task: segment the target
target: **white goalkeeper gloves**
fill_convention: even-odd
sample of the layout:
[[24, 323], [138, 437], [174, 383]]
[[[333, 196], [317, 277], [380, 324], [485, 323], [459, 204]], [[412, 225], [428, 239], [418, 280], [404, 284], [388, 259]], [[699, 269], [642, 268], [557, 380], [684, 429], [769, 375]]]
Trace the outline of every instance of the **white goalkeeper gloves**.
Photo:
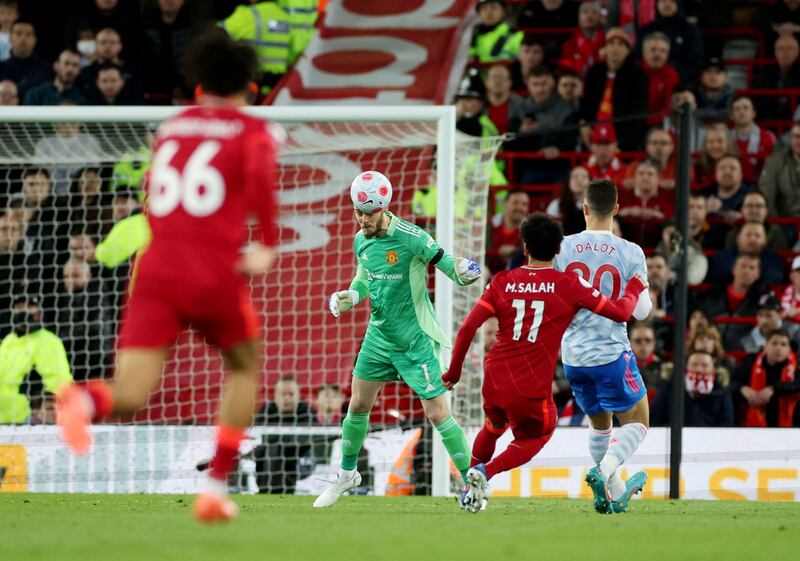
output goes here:
[[455, 258], [455, 273], [462, 285], [468, 285], [478, 280], [481, 276], [481, 269], [477, 262], [471, 259], [462, 257]]
[[361, 298], [359, 292], [355, 290], [350, 289], [345, 291], [334, 292], [330, 297], [328, 301], [329, 309], [333, 316], [338, 318], [341, 313], [348, 311], [358, 304]]

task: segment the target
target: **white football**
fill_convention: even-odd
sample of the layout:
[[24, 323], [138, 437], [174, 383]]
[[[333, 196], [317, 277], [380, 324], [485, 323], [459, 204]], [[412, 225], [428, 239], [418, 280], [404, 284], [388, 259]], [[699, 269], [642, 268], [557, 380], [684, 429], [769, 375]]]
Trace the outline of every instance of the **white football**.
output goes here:
[[356, 208], [366, 213], [372, 214], [377, 211], [386, 210], [390, 204], [393, 190], [390, 181], [382, 174], [376, 171], [365, 171], [358, 175], [352, 182], [350, 191], [351, 199]]

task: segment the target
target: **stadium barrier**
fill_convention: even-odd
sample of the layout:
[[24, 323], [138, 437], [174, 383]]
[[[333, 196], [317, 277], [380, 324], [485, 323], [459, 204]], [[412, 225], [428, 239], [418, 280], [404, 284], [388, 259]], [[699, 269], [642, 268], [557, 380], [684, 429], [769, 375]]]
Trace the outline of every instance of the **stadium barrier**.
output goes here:
[[[95, 426], [95, 451], [82, 459], [71, 456], [59, 442], [55, 426], [2, 426], [0, 430], [0, 492], [175, 493], [197, 493], [203, 477], [196, 467], [208, 459], [212, 452], [211, 427], [173, 426]], [[800, 429], [721, 429], [684, 428], [681, 497], [687, 499], [781, 501], [800, 501]], [[589, 465], [584, 428], [560, 427], [539, 455], [525, 466], [497, 476], [492, 483], [494, 497], [552, 497], [589, 498], [589, 490], [582, 481]], [[269, 437], [293, 435], [310, 439], [318, 448], [315, 461], [306, 466], [305, 476], [298, 481], [295, 494], [315, 496], [334, 475], [341, 451], [338, 428], [260, 427], [249, 430], [248, 447]], [[384, 496], [389, 478], [409, 442], [419, 435], [420, 428], [372, 431], [365, 442], [373, 484], [363, 491]], [[666, 498], [668, 494], [669, 430], [654, 427], [632, 460], [623, 467], [624, 478], [642, 469], [650, 477], [643, 498]], [[254, 492], [252, 462], [242, 461], [241, 476], [243, 492]], [[505, 449], [512, 437], [508, 432], [498, 442], [498, 453]], [[478, 428], [466, 432], [471, 443]]]

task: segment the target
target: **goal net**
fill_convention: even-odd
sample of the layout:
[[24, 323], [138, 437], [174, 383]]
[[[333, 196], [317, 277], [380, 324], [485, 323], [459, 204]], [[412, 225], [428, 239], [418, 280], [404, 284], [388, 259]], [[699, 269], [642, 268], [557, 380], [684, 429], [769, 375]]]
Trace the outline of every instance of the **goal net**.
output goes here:
[[[71, 460], [57, 444], [51, 392], [65, 381], [113, 377], [115, 342], [132, 256], [141, 243], [141, 182], [148, 164], [153, 133], [171, 109], [107, 110], [71, 107], [69, 116], [38, 107], [35, 112], [9, 114], [0, 125], [0, 195], [4, 209], [0, 232], [0, 362], [15, 352], [13, 368], [0, 373], [0, 425], [0, 464], [5, 474], [0, 490], [24, 479], [29, 490], [98, 491], [190, 491], [211, 451], [211, 430], [223, 379], [220, 355], [190, 329], [180, 335], [166, 365], [161, 386], [135, 418], [98, 426], [95, 450], [88, 460]], [[396, 193], [390, 210], [430, 231], [450, 253], [483, 261], [486, 237], [488, 182], [499, 140], [456, 136], [451, 108], [382, 108], [378, 111], [340, 108], [289, 109], [261, 108], [253, 110], [283, 125], [289, 136], [279, 162], [280, 256], [273, 273], [251, 280], [252, 299], [263, 320], [263, 367], [258, 412], [234, 486], [252, 492], [314, 493], [338, 464], [340, 425], [348, 398], [351, 370], [370, 315], [366, 304], [335, 320], [326, 309], [327, 296], [348, 286], [356, 267], [351, 245], [356, 231], [348, 185], [361, 170], [376, 169], [390, 177]], [[371, 433], [359, 464], [365, 476], [362, 493], [405, 492], [408, 478], [417, 492], [430, 492], [433, 470], [447, 470], [447, 461], [433, 461], [435, 446], [418, 398], [400, 381], [386, 384], [371, 413]], [[440, 319], [453, 335], [480, 294], [483, 283], [458, 288], [440, 273], [431, 274], [429, 286]], [[466, 426], [482, 423], [480, 403], [482, 345], [475, 344], [467, 361], [463, 381], [452, 395], [454, 413]], [[44, 327], [64, 342], [65, 362], [52, 339], [39, 336]], [[414, 470], [399, 469], [410, 456]]]

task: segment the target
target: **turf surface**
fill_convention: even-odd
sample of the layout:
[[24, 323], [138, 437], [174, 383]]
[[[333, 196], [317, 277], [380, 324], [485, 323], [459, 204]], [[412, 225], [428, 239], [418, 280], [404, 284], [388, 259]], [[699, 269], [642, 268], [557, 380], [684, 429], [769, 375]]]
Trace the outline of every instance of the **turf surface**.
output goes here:
[[475, 514], [459, 511], [453, 499], [346, 497], [331, 509], [314, 510], [309, 497], [257, 496], [236, 497], [241, 507], [240, 519], [226, 526], [209, 527], [196, 524], [191, 517], [191, 497], [168, 495], [88, 495], [0, 494], [0, 560], [75, 561], [270, 560], [360, 561], [399, 560], [404, 561], [578, 559], [582, 561], [638, 559], [651, 560], [740, 560], [797, 558], [800, 547], [800, 503], [701, 502], [635, 501], [628, 514], [603, 516], [593, 513], [589, 501], [563, 500], [494, 499], [486, 512]]

